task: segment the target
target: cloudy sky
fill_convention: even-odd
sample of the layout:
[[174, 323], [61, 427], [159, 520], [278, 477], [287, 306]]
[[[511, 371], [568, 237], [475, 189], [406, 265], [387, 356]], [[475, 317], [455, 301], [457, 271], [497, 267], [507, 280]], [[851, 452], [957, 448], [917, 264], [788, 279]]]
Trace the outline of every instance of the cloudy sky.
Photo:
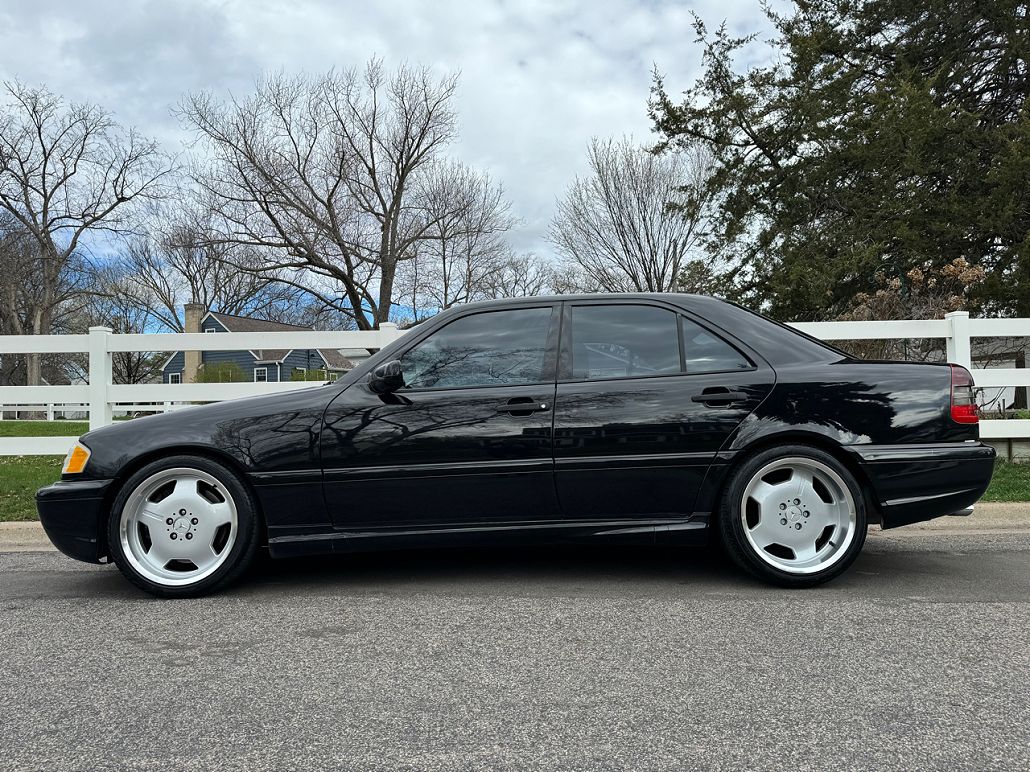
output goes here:
[[[1, 0], [0, 5], [0, 79], [17, 78], [30, 83], [42, 83], [71, 99], [94, 101], [115, 112], [120, 121], [134, 125], [177, 150], [185, 137], [170, 111], [183, 93], [196, 90], [245, 94], [262, 72], [279, 69], [315, 71], [359, 66], [375, 54], [392, 64], [407, 61], [462, 73], [458, 101], [462, 136], [453, 149], [455, 156], [486, 171], [503, 184], [523, 225], [512, 236], [517, 247], [548, 253], [545, 237], [556, 199], [584, 166], [585, 147], [591, 137], [630, 134], [642, 142], [650, 139], [646, 105], [653, 65], [664, 73], [670, 88], [679, 91], [696, 75], [700, 61], [689, 14], [693, 9], [712, 27], [726, 20], [734, 34], [770, 31], [756, 0], [636, 0], [555, 1], [527, 0], [161, 0]], [[765, 46], [756, 46], [748, 54], [757, 60], [767, 55]]]

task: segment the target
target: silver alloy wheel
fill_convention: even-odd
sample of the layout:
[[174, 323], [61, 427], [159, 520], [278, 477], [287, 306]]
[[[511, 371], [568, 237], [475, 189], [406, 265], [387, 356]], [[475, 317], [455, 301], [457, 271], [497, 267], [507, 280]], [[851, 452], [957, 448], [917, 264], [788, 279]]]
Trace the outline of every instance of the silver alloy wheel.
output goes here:
[[856, 534], [857, 513], [854, 497], [844, 480], [830, 467], [816, 460], [804, 457], [788, 457], [771, 462], [757, 471], [745, 488], [741, 503], [740, 514], [746, 538], [760, 559], [779, 570], [794, 574], [810, 574], [829, 568], [845, 555]]
[[238, 534], [238, 518], [236, 506], [228, 490], [217, 478], [201, 470], [189, 468], [173, 468], [157, 472], [139, 484], [127, 499], [122, 511], [119, 529], [121, 545], [126, 559], [145, 579], [164, 586], [180, 586], [195, 583], [213, 574], [230, 555]]

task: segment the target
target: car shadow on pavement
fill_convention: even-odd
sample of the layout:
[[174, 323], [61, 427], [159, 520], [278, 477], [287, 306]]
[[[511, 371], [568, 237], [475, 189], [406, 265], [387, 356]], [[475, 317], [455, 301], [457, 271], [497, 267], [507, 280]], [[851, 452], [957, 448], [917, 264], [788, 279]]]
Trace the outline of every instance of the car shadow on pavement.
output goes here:
[[263, 556], [240, 587], [240, 591], [280, 588], [361, 592], [409, 591], [475, 594], [533, 593], [534, 589], [551, 594], [596, 594], [600, 586], [613, 591], [654, 593], [664, 586], [671, 592], [682, 592], [683, 584], [730, 589], [755, 585], [754, 581], [736, 569], [718, 549], [710, 547], [668, 547], [572, 545], [550, 545], [525, 547], [488, 547], [358, 552], [316, 557], [276, 560]]
[[839, 599], [845, 596], [914, 599], [937, 597], [951, 601], [1020, 598], [1029, 590], [1025, 553], [1018, 543], [994, 545], [990, 571], [985, 571], [983, 552], [957, 550], [953, 539], [889, 539], [881, 536], [871, 542], [850, 568], [828, 583], [804, 590], [788, 589], [767, 584], [739, 570], [717, 546], [627, 546], [572, 544], [523, 547], [487, 547], [346, 553], [331, 556], [273, 560], [264, 555], [245, 580], [229, 591], [245, 595], [286, 591], [299, 594], [384, 594], [513, 595], [682, 597], [692, 595], [739, 597], [790, 597], [797, 599], [825, 596]]
[[[218, 595], [255, 600], [328, 596], [415, 595], [479, 596], [656, 597], [722, 596], [727, 598], [790, 597], [799, 600], [822, 596], [839, 599], [846, 596], [959, 601], [1025, 599], [1030, 589], [1024, 536], [1000, 535], [963, 540], [950, 536], [916, 534], [909, 538], [872, 537], [865, 551], [843, 575], [820, 587], [799, 591], [767, 585], [738, 570], [716, 546], [622, 546], [591, 544], [449, 548], [364, 552], [275, 560], [262, 553], [246, 577]], [[114, 566], [73, 563], [57, 553], [0, 553], [0, 601], [103, 598], [154, 601], [125, 580]]]

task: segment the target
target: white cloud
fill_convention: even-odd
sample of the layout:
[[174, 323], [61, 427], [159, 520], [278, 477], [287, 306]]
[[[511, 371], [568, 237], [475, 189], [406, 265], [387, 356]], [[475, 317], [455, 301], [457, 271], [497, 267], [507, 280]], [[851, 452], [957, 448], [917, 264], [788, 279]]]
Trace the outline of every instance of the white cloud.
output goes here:
[[174, 146], [184, 137], [170, 111], [184, 92], [197, 89], [245, 93], [264, 70], [312, 71], [359, 66], [374, 54], [392, 64], [404, 60], [462, 73], [458, 104], [462, 131], [454, 155], [489, 171], [504, 184], [524, 225], [514, 236], [517, 247], [546, 252], [545, 234], [555, 200], [582, 168], [589, 137], [630, 133], [644, 141], [651, 131], [645, 108], [654, 64], [667, 75], [670, 88], [685, 88], [697, 71], [699, 56], [691, 23], [691, 6], [712, 27], [726, 18], [734, 34], [769, 30], [755, 0], [706, 0], [689, 5], [673, 2], [616, 0], [564, 2], [496, 0], [420, 2], [416, 0], [349, 1], [193, 0], [183, 1], [67, 0], [44, 3], [8, 0], [0, 10], [3, 44], [0, 48], [0, 77], [42, 82], [71, 99], [96, 101], [115, 112], [119, 118]]

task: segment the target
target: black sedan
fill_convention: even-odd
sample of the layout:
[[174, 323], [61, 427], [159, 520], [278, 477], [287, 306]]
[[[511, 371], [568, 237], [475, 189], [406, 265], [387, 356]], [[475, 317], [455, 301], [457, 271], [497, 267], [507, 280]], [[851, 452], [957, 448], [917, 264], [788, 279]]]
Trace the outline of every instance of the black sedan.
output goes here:
[[113, 425], [87, 433], [70, 453], [60, 481], [37, 492], [39, 515], [51, 540], [68, 556], [88, 562], [114, 561], [134, 584], [159, 596], [191, 596], [212, 591], [240, 577], [262, 546], [274, 557], [385, 548], [517, 541], [631, 540], [637, 543], [704, 543], [715, 534], [738, 565], [764, 580], [791, 587], [815, 585], [841, 574], [859, 555], [870, 522], [890, 528], [966, 510], [983, 494], [991, 478], [995, 450], [980, 443], [970, 373], [958, 365], [862, 361], [736, 305], [701, 296], [652, 294], [536, 298], [479, 303], [448, 310], [406, 334], [335, 383], [304, 390], [219, 403]]

